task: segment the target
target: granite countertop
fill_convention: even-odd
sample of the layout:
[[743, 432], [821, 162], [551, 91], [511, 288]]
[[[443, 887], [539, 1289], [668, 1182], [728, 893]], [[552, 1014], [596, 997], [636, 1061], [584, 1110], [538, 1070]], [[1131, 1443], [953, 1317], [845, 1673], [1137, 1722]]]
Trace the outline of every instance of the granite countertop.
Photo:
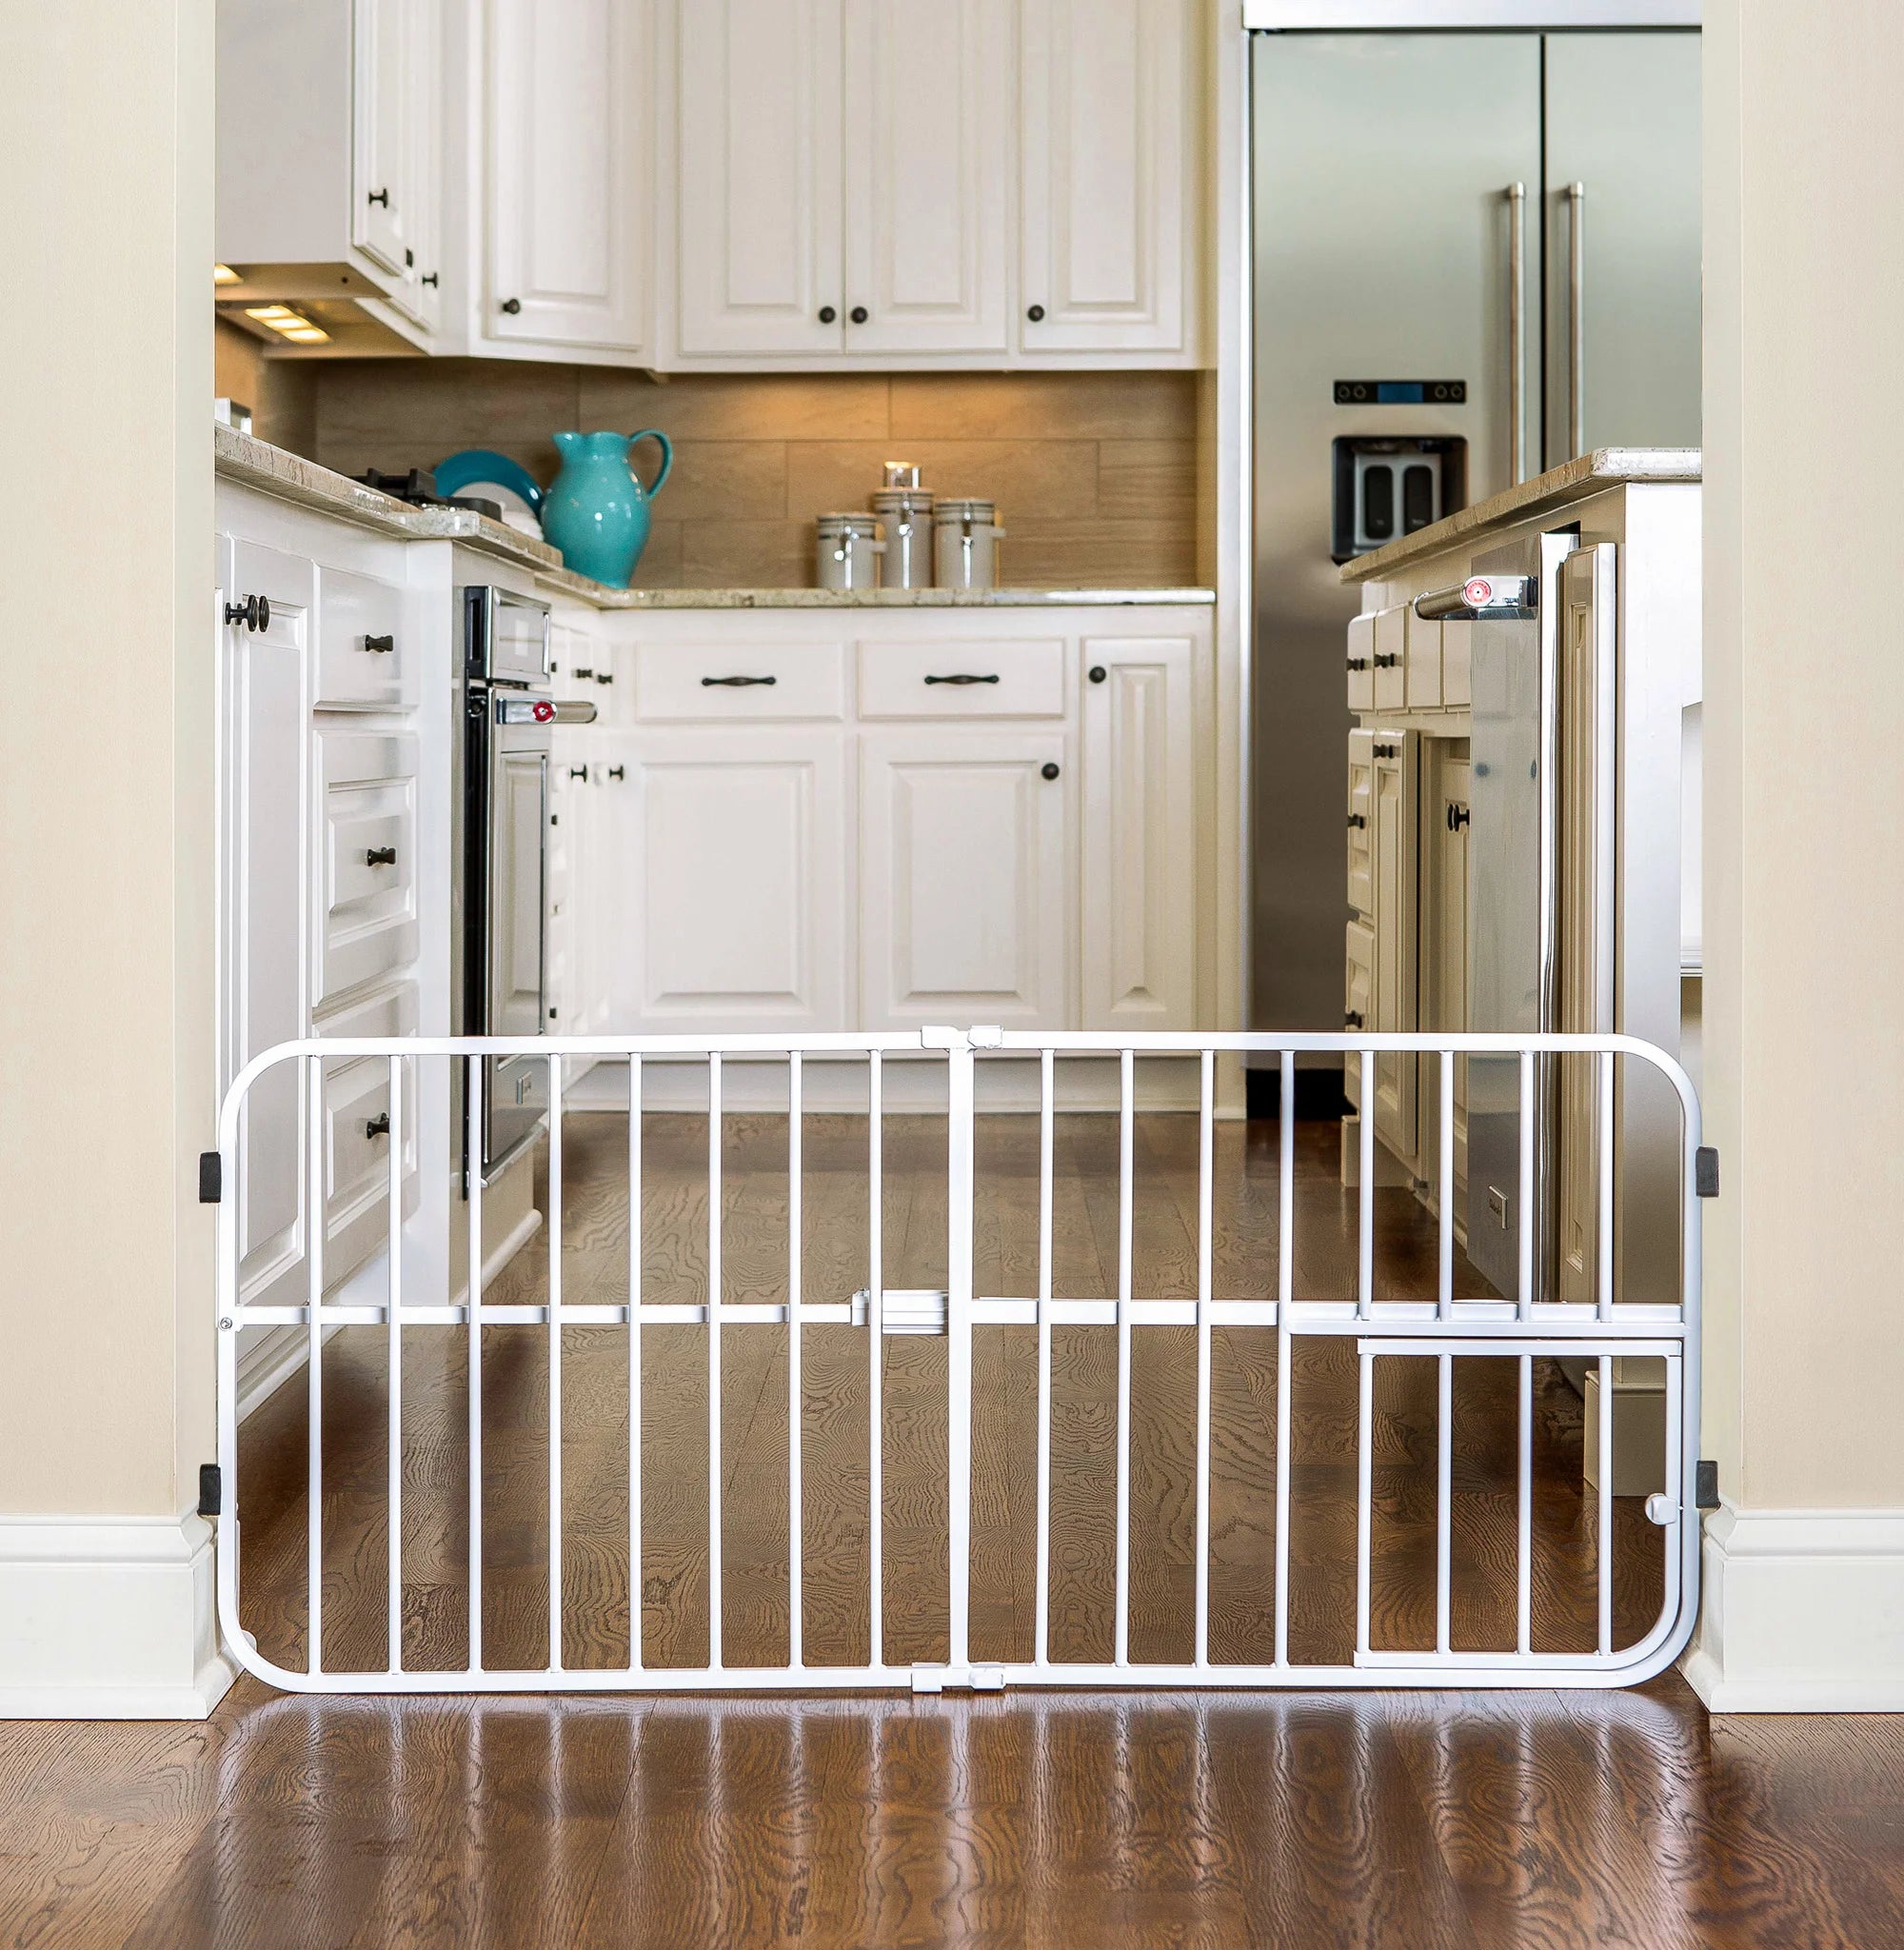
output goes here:
[[1374, 551], [1356, 557], [1340, 568], [1340, 580], [1353, 584], [1378, 578], [1449, 549], [1482, 530], [1506, 526], [1530, 515], [1558, 507], [1618, 485], [1652, 483], [1698, 483], [1701, 478], [1701, 449], [1612, 448], [1594, 450]]
[[214, 428], [215, 467], [219, 476], [381, 533], [407, 540], [446, 540], [528, 568], [543, 587], [603, 609], [922, 608], [1211, 605], [1216, 593], [1206, 588], [1026, 589], [827, 591], [815, 588], [643, 589], [612, 587], [564, 568], [559, 551], [532, 536], [466, 509], [412, 507], [233, 428], [217, 423]]

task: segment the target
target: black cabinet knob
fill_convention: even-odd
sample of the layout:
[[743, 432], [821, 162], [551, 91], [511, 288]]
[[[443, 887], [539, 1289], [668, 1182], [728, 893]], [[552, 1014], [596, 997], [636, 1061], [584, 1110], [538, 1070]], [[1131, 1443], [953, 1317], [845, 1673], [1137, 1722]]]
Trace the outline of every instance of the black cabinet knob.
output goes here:
[[1029, 307], [1026, 314], [1029, 321], [1033, 323], [1042, 322], [1046, 315], [1045, 308], [1039, 304], [1035, 304]]
[[393, 653], [395, 649], [395, 639], [393, 634], [376, 635], [367, 634], [363, 641], [363, 649], [368, 653]]
[[1467, 806], [1450, 802], [1446, 809], [1446, 821], [1448, 831], [1457, 832], [1468, 826], [1471, 819], [1470, 809]]
[[1345, 1027], [1359, 1029], [1364, 1026], [1364, 1018], [1361, 1012], [1354, 1011], [1347, 1011], [1344, 1015], [1344, 1024]]
[[1368, 668], [1367, 659], [1358, 657], [1352, 657], [1347, 659], [1347, 668], [1351, 671], [1359, 671]]
[[512, 297], [502, 302], [500, 308], [505, 314], [513, 316], [519, 314], [523, 308], [520, 299]]
[[568, 776], [571, 781], [579, 780], [586, 783], [588, 776], [588, 769], [586, 766], [573, 766], [568, 768]]
[[1347, 826], [1349, 829], [1365, 829], [1367, 823], [1365, 816], [1358, 813], [1347, 815]]
[[865, 307], [854, 307], [849, 315], [850, 322], [856, 326], [862, 326], [867, 323], [869, 315]]
[[1089, 681], [1095, 684], [1103, 684], [1107, 679], [1107, 671], [1103, 666], [1093, 666], [1088, 671]]
[[422, 275], [419, 280], [420, 285], [433, 288], [438, 286], [440, 281], [438, 272], [432, 272]]
[[366, 1122], [365, 1132], [367, 1140], [389, 1135], [390, 1127], [390, 1117], [387, 1111]]
[[1061, 766], [1055, 762], [1046, 762], [1041, 768], [1041, 776], [1047, 781], [1056, 781], [1061, 775]]
[[225, 607], [225, 623], [229, 626], [242, 622], [248, 631], [268, 631], [270, 620], [270, 607], [268, 598], [252, 594], [236, 603], [227, 603]]
[[414, 268], [414, 254], [411, 249], [407, 248], [405, 251], [405, 266], [407, 269]]
[[1384, 653], [1376, 655], [1374, 662], [1377, 668], [1391, 668], [1398, 665], [1399, 661], [1398, 653]]
[[824, 325], [831, 325], [837, 321], [838, 317], [837, 309], [829, 305], [822, 307], [818, 313], [819, 322]]
[[379, 205], [387, 209], [389, 207], [389, 194], [387, 188], [367, 193], [367, 202], [371, 205]]
[[612, 673], [605, 670], [596, 673], [595, 680], [599, 685], [611, 685], [614, 681]]
[[397, 848], [393, 846], [367, 848], [366, 854], [366, 864], [372, 866], [394, 866], [397, 862]]
[[622, 766], [615, 766], [607, 768], [606, 775], [610, 780], [621, 781], [625, 778], [625, 767]]

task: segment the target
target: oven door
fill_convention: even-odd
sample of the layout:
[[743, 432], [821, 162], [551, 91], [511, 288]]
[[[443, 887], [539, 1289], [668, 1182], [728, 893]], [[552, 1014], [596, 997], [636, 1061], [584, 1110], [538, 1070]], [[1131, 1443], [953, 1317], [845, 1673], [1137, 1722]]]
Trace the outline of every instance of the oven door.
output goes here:
[[[472, 802], [467, 808], [470, 844], [468, 921], [466, 965], [480, 985], [467, 1017], [474, 1033], [526, 1038], [545, 1033], [545, 855], [550, 728], [547, 700], [491, 691], [475, 718], [481, 727], [483, 750], [471, 753]], [[546, 1063], [528, 1055], [486, 1061], [483, 1170], [486, 1182], [520, 1153], [542, 1129], [548, 1100]]]

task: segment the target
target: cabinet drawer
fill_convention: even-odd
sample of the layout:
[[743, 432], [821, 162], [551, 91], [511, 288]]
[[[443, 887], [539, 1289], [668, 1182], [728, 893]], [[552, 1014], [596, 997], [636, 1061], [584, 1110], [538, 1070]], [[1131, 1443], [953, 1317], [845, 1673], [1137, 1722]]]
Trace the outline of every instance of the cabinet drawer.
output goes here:
[[1470, 655], [1472, 623], [1463, 621], [1445, 621], [1442, 625], [1442, 703], [1449, 707], [1467, 707], [1471, 706]]
[[415, 959], [418, 942], [416, 882], [416, 740], [321, 729], [316, 737], [319, 856], [312, 1000], [314, 1008], [336, 995], [388, 975]]
[[1405, 635], [1404, 621], [1407, 610], [1400, 605], [1377, 612], [1374, 619], [1373, 653], [1374, 706], [1378, 709], [1401, 709], [1406, 705]]
[[949, 639], [924, 643], [863, 640], [858, 647], [859, 710], [865, 719], [921, 719], [1002, 717], [1061, 717], [1065, 712], [1064, 644], [1061, 639], [995, 640]]
[[1374, 668], [1376, 618], [1373, 612], [1359, 615], [1350, 622], [1347, 634], [1347, 704], [1350, 710], [1369, 710], [1375, 706]]
[[[1344, 1026], [1351, 1031], [1372, 1027], [1375, 1021], [1375, 985], [1376, 942], [1373, 928], [1360, 922], [1349, 922], [1345, 933]], [[1348, 1056], [1344, 1067], [1345, 1095], [1359, 1113], [1363, 1104], [1359, 1057]]]
[[1362, 915], [1374, 913], [1374, 865], [1375, 815], [1373, 731], [1359, 727], [1350, 732], [1348, 750], [1347, 850], [1349, 905]]
[[636, 647], [633, 662], [635, 710], [640, 723], [839, 719], [844, 712], [843, 650], [841, 645], [764, 644], [738, 634], [733, 641], [717, 645], [645, 642]]
[[410, 649], [405, 626], [403, 589], [395, 585], [357, 573], [320, 566], [318, 569], [318, 647], [315, 704], [323, 707], [367, 709], [401, 709], [407, 700]]
[[1442, 624], [1438, 621], [1425, 621], [1415, 614], [1412, 605], [1403, 610], [1406, 649], [1406, 703], [1410, 710], [1439, 706], [1442, 703]]

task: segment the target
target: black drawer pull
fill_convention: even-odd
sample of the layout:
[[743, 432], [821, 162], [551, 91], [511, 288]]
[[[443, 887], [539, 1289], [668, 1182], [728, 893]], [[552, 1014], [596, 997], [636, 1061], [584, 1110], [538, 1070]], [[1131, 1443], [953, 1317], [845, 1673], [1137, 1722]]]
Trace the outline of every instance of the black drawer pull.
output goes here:
[[1346, 1011], [1344, 1017], [1345, 1027], [1359, 1029], [1364, 1026], [1364, 1018], [1361, 1012], [1354, 1011]]
[[623, 781], [625, 777], [625, 767], [622, 766], [615, 766], [607, 768], [606, 775], [611, 781]]
[[389, 206], [389, 193], [387, 188], [367, 193], [367, 204], [380, 206], [387, 209]]
[[1349, 829], [1365, 829], [1367, 825], [1366, 816], [1359, 813], [1347, 815], [1347, 826]]
[[1397, 667], [1400, 661], [1398, 653], [1378, 653], [1374, 659], [1376, 668], [1389, 668]]
[[376, 653], [393, 653], [396, 647], [393, 633], [384, 635], [366, 635], [363, 641], [363, 647], [366, 652]]
[[568, 778], [572, 781], [579, 780], [586, 783], [588, 776], [588, 769], [586, 766], [571, 766], [568, 769]]
[[612, 673], [606, 670], [596, 673], [595, 681], [602, 685], [611, 685], [614, 681]]
[[367, 848], [366, 857], [366, 864], [370, 866], [395, 866], [397, 862], [397, 848], [393, 846]]
[[1358, 657], [1347, 658], [1347, 668], [1351, 671], [1359, 671], [1368, 668], [1368, 663], [1365, 658]]
[[1471, 817], [1470, 809], [1467, 806], [1450, 802], [1446, 809], [1446, 822], [1449, 832], [1458, 832], [1469, 825]]
[[982, 675], [965, 673], [958, 673], [946, 675], [926, 675], [923, 680], [926, 686], [946, 685], [962, 686], [982, 684], [997, 685], [1001, 680], [997, 673]]
[[365, 1134], [367, 1140], [382, 1136], [388, 1137], [390, 1130], [390, 1117], [387, 1111], [366, 1122]]
[[704, 677], [701, 681], [703, 687], [722, 686], [740, 687], [758, 686], [774, 686], [778, 679], [773, 675], [759, 676], [742, 675], [725, 677]]
[[591, 667], [575, 667], [572, 673], [576, 679], [587, 679], [594, 677], [594, 672]]

